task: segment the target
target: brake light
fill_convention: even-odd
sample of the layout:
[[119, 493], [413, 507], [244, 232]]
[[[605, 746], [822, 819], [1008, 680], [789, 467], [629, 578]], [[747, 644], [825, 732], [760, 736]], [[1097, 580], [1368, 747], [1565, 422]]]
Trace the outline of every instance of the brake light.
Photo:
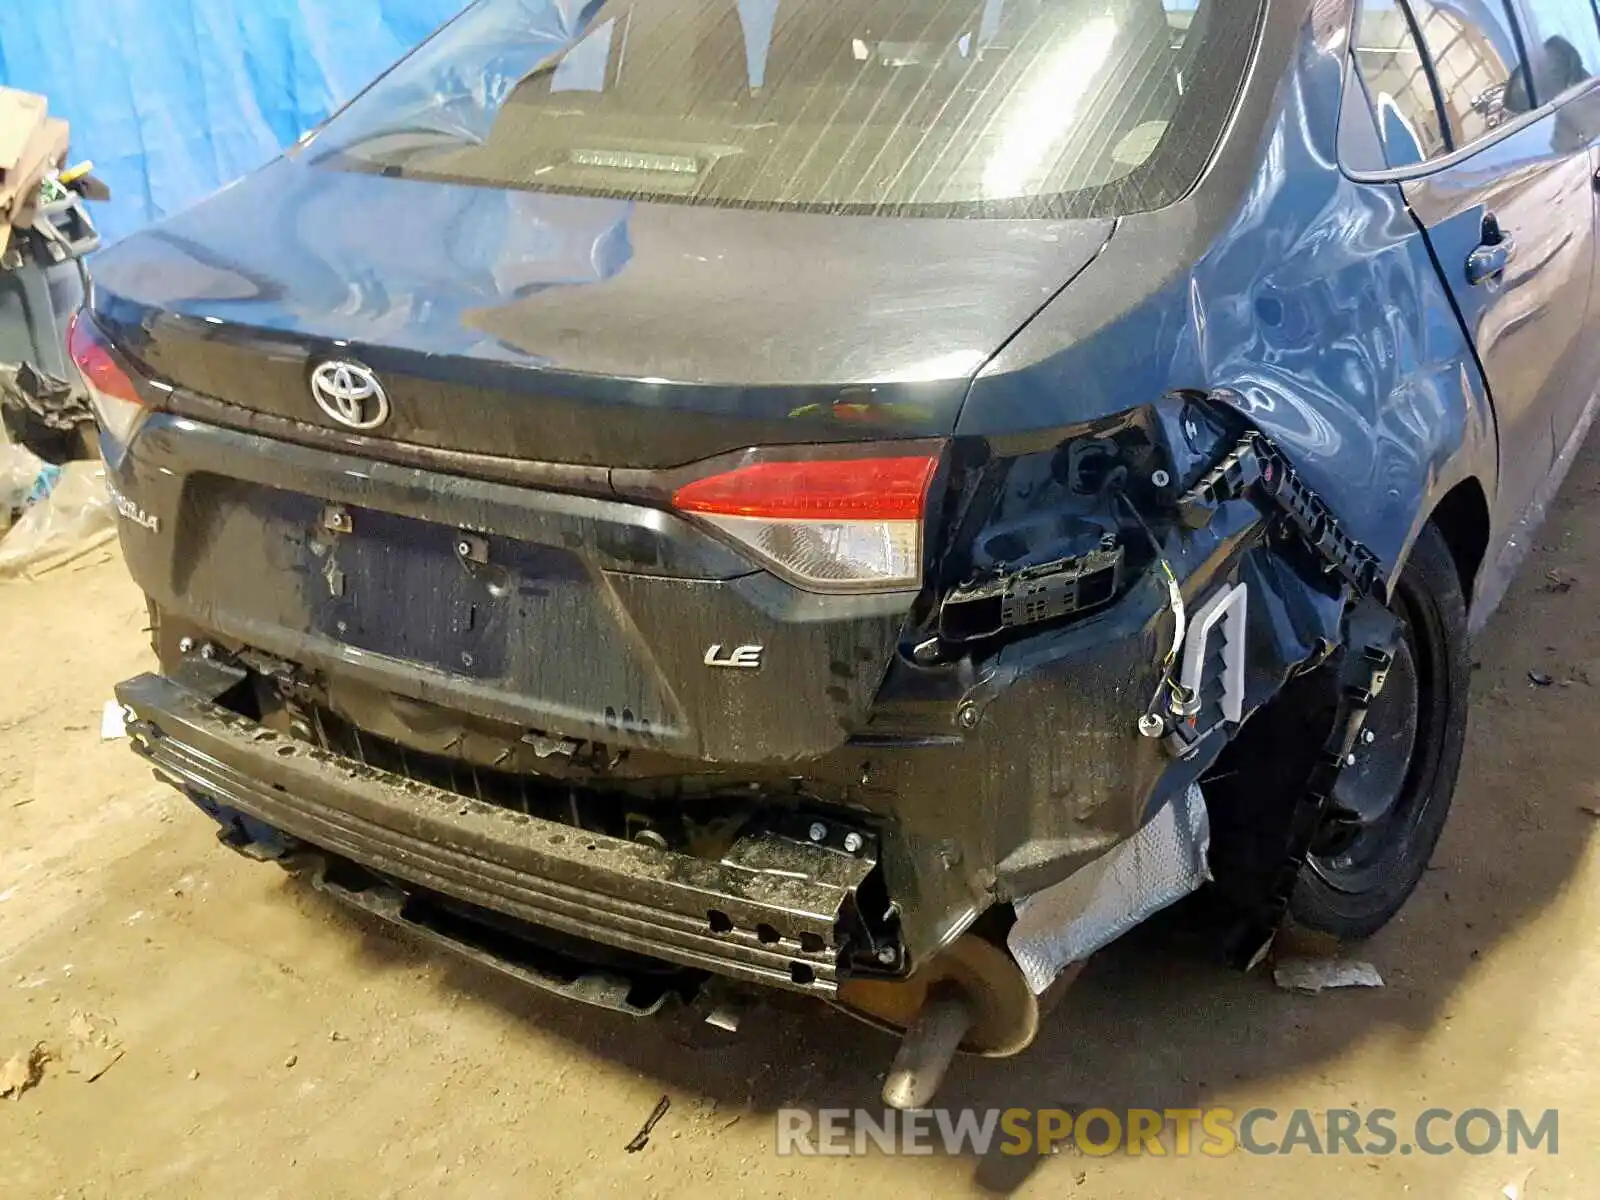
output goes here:
[[145, 405], [131, 376], [121, 367], [112, 351], [95, 329], [92, 320], [81, 312], [74, 315], [70, 322], [67, 343], [69, 354], [81, 372], [100, 428], [119, 448], [126, 446], [145, 414]]
[[692, 514], [756, 554], [801, 586], [828, 591], [888, 590], [916, 586], [921, 580], [924, 520], [928, 491], [940, 460], [935, 453], [866, 458], [801, 461], [756, 461], [686, 484], [675, 492], [672, 505], [679, 511]]
[[92, 322], [86, 320], [81, 312], [73, 315], [69, 326], [68, 345], [69, 353], [82, 372], [88, 385], [103, 394], [134, 404], [141, 404], [139, 394], [132, 380], [113, 358], [108, 348], [93, 330]]

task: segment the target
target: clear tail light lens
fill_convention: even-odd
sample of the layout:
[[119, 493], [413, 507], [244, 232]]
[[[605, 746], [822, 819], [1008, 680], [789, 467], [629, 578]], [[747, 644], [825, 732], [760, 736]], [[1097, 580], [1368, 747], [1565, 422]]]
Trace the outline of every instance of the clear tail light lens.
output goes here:
[[83, 376], [100, 429], [120, 448], [127, 445], [147, 411], [139, 392], [132, 379], [117, 361], [113, 353], [95, 329], [91, 319], [81, 312], [72, 317], [68, 334], [68, 352]]
[[801, 586], [820, 591], [874, 591], [918, 587], [922, 577], [923, 539], [928, 490], [940, 461], [936, 453], [871, 458], [753, 462], [685, 484], [672, 495], [675, 509], [694, 516], [744, 547]]

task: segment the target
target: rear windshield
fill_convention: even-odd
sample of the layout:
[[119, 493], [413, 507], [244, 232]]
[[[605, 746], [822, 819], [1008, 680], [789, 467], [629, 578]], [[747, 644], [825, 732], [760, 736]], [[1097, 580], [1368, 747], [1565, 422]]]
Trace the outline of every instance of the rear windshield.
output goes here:
[[507, 0], [479, 0], [337, 116], [312, 143], [310, 152], [325, 166], [489, 186], [727, 206], [896, 215], [1089, 216], [1153, 209], [1175, 200], [1193, 185], [1218, 140], [1248, 62], [1260, 0]]

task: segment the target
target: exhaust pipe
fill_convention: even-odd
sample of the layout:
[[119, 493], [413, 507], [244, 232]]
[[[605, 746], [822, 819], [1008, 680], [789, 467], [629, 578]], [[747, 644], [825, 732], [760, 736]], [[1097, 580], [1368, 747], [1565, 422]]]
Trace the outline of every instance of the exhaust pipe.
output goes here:
[[1038, 1028], [1040, 1004], [1008, 950], [969, 932], [904, 980], [847, 979], [840, 983], [837, 1003], [855, 1016], [903, 1036], [883, 1089], [884, 1104], [895, 1109], [922, 1108], [932, 1101], [957, 1051], [992, 1057], [1006, 1057], [1020, 1052], [1032, 1042]]
[[931, 1101], [973, 1024], [974, 1011], [966, 996], [954, 987], [942, 987], [930, 993], [921, 1010], [902, 1041], [884, 1085], [882, 1096], [886, 1107], [902, 1110], [924, 1108]]

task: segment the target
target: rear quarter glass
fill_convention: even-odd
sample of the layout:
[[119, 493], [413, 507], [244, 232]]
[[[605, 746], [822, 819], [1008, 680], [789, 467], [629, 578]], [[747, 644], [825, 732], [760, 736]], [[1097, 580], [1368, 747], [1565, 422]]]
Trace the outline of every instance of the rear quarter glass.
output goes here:
[[1101, 216], [1160, 207], [1182, 196], [1197, 180], [1235, 101], [1259, 21], [1260, 3], [1217, 0], [842, 0], [824, 5], [788, 0], [616, 0], [575, 7], [557, 0], [480, 0], [330, 122], [309, 149], [317, 164], [419, 179], [697, 204], [887, 215], [1029, 217]]

